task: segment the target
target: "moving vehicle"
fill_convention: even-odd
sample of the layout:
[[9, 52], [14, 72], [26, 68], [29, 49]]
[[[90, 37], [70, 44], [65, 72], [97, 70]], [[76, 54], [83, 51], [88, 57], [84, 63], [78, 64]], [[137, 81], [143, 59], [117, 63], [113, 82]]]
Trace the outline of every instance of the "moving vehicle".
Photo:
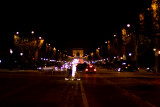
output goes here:
[[86, 63], [82, 63], [81, 65], [81, 63], [77, 65], [77, 71], [80, 72], [84, 72], [86, 68], [88, 65]]
[[47, 66], [49, 67], [45, 66], [43, 67], [38, 67], [36, 68], [40, 71], [52, 71], [56, 68], [53, 66]]
[[138, 71], [139, 69], [136, 65], [136, 64], [129, 62], [131, 63], [127, 62], [122, 62], [122, 65], [118, 68], [118, 72], [130, 71], [131, 72]]
[[89, 64], [86, 68], [85, 71], [85, 73], [96, 73], [97, 70], [96, 69], [94, 65]]

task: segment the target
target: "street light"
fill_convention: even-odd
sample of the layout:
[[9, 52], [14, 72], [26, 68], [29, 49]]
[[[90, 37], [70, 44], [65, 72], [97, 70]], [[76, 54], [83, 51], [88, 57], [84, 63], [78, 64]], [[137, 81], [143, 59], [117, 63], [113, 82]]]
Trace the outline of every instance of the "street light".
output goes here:
[[153, 50], [155, 53], [157, 49], [155, 48], [153, 48]]
[[130, 24], [127, 24], [128, 29], [130, 26]]
[[13, 50], [11, 48], [10, 50], [10, 54], [13, 54]]
[[114, 35], [115, 38], [117, 35]]
[[34, 31], [31, 31], [31, 34], [34, 34]]
[[23, 56], [23, 53], [20, 53], [20, 56]]
[[43, 37], [39, 37], [39, 40], [43, 39], [41, 38]]
[[129, 53], [129, 56], [132, 56], [132, 53]]
[[19, 32], [16, 32], [17, 35], [19, 35]]

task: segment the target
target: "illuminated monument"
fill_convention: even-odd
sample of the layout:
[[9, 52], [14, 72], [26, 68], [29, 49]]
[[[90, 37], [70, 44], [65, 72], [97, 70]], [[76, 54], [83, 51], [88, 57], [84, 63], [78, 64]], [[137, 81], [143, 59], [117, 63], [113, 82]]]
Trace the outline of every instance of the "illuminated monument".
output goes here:
[[72, 56], [68, 56], [68, 60], [72, 61], [74, 59], [84, 60], [87, 61], [88, 59], [88, 55], [86, 54], [85, 53], [86, 50], [82, 48], [72, 48], [70, 51], [70, 55]]
[[83, 48], [74, 48], [72, 49], [73, 57], [76, 58], [82, 58], [84, 56], [84, 52]]

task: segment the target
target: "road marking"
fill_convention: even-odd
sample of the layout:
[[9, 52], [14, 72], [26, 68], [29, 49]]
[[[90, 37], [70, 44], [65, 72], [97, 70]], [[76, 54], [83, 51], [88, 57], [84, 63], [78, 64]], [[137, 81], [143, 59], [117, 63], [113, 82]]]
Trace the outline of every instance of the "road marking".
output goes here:
[[88, 101], [86, 96], [85, 92], [82, 81], [80, 81], [81, 92], [82, 94], [82, 98], [84, 105], [84, 107], [89, 107]]

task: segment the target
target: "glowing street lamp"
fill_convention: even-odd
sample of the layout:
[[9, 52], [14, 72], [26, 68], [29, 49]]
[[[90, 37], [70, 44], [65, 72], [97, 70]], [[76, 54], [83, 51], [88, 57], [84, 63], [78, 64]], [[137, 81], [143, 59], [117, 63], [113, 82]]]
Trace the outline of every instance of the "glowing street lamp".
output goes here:
[[34, 34], [34, 31], [31, 31], [31, 34]]
[[128, 29], [131, 25], [129, 24], [127, 24]]
[[39, 40], [43, 39], [41, 38], [43, 37], [39, 37]]
[[23, 56], [23, 53], [20, 53], [20, 56]]
[[155, 53], [157, 49], [155, 48], [153, 48], [153, 50]]
[[10, 54], [13, 54], [13, 50], [11, 48], [10, 50]]
[[16, 32], [16, 35], [19, 35], [19, 32]]
[[129, 56], [132, 56], [132, 53], [129, 53]]
[[115, 38], [117, 35], [114, 35]]

